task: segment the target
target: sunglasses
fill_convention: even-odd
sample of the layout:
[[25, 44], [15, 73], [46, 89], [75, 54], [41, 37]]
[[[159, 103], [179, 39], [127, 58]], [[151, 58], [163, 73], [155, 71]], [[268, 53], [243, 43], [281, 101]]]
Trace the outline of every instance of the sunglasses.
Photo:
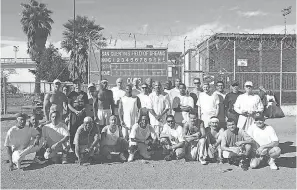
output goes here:
[[251, 85], [247, 85], [244, 87], [251, 88], [253, 87]]
[[167, 120], [168, 123], [174, 123], [176, 121], [172, 120]]
[[193, 83], [196, 84], [200, 84], [202, 83], [196, 82]]

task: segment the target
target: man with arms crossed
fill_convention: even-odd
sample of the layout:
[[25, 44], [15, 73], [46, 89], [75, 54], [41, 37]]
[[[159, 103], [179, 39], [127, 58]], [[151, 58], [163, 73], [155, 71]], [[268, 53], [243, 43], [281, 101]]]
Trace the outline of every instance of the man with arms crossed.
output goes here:
[[61, 82], [59, 79], [55, 79], [53, 82], [54, 86], [54, 90], [53, 91], [46, 94], [44, 100], [43, 107], [46, 121], [50, 121], [50, 119], [49, 115], [50, 111], [58, 111], [59, 113], [63, 113], [64, 108], [66, 110], [67, 108], [68, 100], [66, 96], [63, 92], [59, 91], [61, 87]]
[[200, 78], [194, 78], [193, 83], [195, 87], [191, 93], [190, 91], [190, 96], [193, 98], [194, 102], [194, 108], [197, 110], [198, 109], [197, 102], [199, 98], [200, 93], [203, 92], [201, 88], [201, 85]]

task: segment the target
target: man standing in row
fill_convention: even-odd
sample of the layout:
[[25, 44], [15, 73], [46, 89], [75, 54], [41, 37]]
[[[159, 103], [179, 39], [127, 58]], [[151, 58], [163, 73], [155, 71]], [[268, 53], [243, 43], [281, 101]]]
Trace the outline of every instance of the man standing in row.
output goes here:
[[256, 113], [262, 113], [264, 109], [264, 107], [261, 101], [260, 97], [252, 92], [253, 84], [251, 81], [247, 81], [244, 86], [245, 88], [246, 93], [238, 96], [238, 97], [234, 105], [234, 110], [239, 114], [238, 125], [237, 123], [238, 128], [245, 130], [249, 130], [248, 129], [254, 122], [254, 118], [253, 118]]
[[193, 82], [195, 87], [191, 93], [190, 94], [191, 98], [192, 97], [194, 101], [194, 107], [196, 111], [198, 109], [197, 102], [199, 98], [199, 96], [202, 91], [201, 87], [201, 83], [200, 78], [194, 78]]
[[179, 86], [179, 88], [180, 94], [174, 98], [172, 105], [172, 108], [174, 112], [175, 122], [182, 126], [185, 123], [189, 121], [189, 112], [193, 109], [194, 105], [194, 102], [192, 97], [186, 94], [186, 88], [185, 84], [181, 83]]
[[100, 129], [109, 124], [109, 119], [112, 114], [113, 116], [114, 106], [114, 102], [113, 95], [112, 91], [107, 89], [108, 83], [107, 79], [104, 79], [101, 81], [102, 89], [99, 89], [98, 97], [97, 98], [95, 104], [95, 115], [97, 116], [96, 120], [99, 120]]
[[170, 101], [168, 95], [163, 92], [162, 93], [161, 87], [162, 89], [161, 83], [158, 81], [156, 81], [154, 91], [149, 95], [151, 102], [149, 109], [150, 111], [150, 122], [152, 126], [155, 130], [159, 138], [160, 133], [162, 129], [161, 129], [165, 122], [166, 116], [170, 108]]
[[139, 99], [136, 95], [136, 97], [132, 96], [132, 89], [131, 85], [127, 85], [126, 88], [126, 94], [120, 99], [119, 108], [119, 112], [120, 122], [122, 127], [122, 131], [123, 137], [127, 140], [128, 140], [131, 128], [137, 121], [139, 118], [139, 109], [141, 108], [141, 104]]
[[67, 105], [68, 101], [66, 95], [60, 91], [61, 86], [61, 82], [58, 78], [53, 81], [54, 89], [53, 91], [46, 94], [44, 100], [43, 107], [46, 121], [50, 121], [50, 119], [49, 114], [51, 110], [53, 111], [55, 110], [59, 112], [59, 113], [63, 113], [63, 109], [67, 109]]
[[239, 91], [239, 85], [238, 81], [232, 81], [231, 84], [231, 89], [232, 91], [228, 93], [225, 97], [224, 103], [225, 109], [225, 111], [227, 118], [233, 118], [231, 119], [235, 120], [236, 125], [237, 125], [238, 119], [238, 114], [234, 109], [234, 105], [239, 95], [243, 94], [241, 93], [243, 92]]
[[225, 128], [226, 128], [226, 124], [225, 113], [224, 101], [226, 94], [224, 90], [224, 82], [222, 81], [218, 81], [216, 82], [216, 86], [217, 90], [214, 93], [218, 95], [219, 99], [219, 111], [218, 115], [219, 123], [220, 127]]
[[117, 118], [118, 123], [120, 121], [119, 118], [118, 107], [119, 109], [119, 102], [120, 100], [125, 94], [126, 93], [123, 88], [123, 82], [122, 78], [118, 78], [116, 81], [116, 86], [111, 89], [112, 93], [113, 91], [114, 108], [114, 113]]
[[199, 118], [203, 120], [206, 128], [208, 125], [209, 121], [212, 116], [216, 116], [217, 118], [219, 111], [219, 105], [220, 101], [218, 95], [215, 93], [211, 94], [210, 89], [209, 83], [204, 83], [203, 86], [203, 91], [200, 95], [197, 102], [198, 110], [198, 114]]

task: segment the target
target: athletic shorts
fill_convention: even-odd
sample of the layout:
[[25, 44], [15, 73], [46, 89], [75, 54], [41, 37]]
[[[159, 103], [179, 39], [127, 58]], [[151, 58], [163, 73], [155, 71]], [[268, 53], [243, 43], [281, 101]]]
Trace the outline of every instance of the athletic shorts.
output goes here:
[[98, 109], [98, 111], [97, 115], [99, 120], [99, 124], [102, 125], [108, 125], [109, 123], [109, 119], [112, 114], [112, 111], [109, 109], [104, 110], [100, 109]]

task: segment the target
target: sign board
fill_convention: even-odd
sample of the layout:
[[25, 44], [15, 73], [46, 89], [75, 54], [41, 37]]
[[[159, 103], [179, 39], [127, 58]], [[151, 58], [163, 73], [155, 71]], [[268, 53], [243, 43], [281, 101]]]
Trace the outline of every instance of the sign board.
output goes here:
[[245, 68], [248, 64], [248, 60], [246, 59], [237, 59], [237, 66], [245, 66]]
[[94, 60], [91, 59], [90, 71], [91, 75], [91, 82], [95, 82], [97, 83], [100, 78], [100, 69], [101, 71], [101, 78], [104, 79], [104, 78], [108, 80], [110, 84], [115, 84], [116, 79], [120, 77], [124, 79], [124, 82], [128, 83], [136, 78], [142, 82], [146, 78], [150, 77], [154, 80], [167, 80], [168, 54], [167, 49], [163, 48], [157, 49], [150, 48], [150, 49], [145, 48], [141, 49], [102, 49], [98, 52], [99, 56], [97, 54], [97, 65], [95, 65]]

